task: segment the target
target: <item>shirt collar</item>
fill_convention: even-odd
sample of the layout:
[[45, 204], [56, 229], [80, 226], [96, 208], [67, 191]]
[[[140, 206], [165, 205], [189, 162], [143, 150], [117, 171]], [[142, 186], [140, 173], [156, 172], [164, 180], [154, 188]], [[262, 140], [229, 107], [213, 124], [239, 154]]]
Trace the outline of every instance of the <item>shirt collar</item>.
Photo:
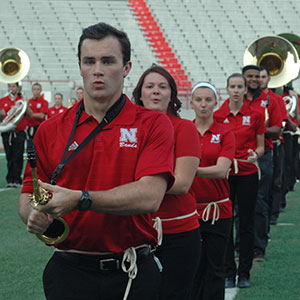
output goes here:
[[[128, 125], [132, 124], [135, 120], [136, 116], [136, 105], [132, 103], [126, 95], [125, 94], [126, 100], [126, 101], [124, 106], [121, 111], [113, 121], [104, 127], [106, 128], [110, 127], [112, 122], [113, 124], [114, 125]], [[83, 111], [79, 119], [78, 124], [79, 125], [89, 119], [94, 120], [95, 120], [93, 116], [89, 115], [84, 111]], [[74, 108], [74, 114], [76, 114], [77, 109], [80, 104], [83, 100], [84, 99], [82, 99], [73, 106], [72, 109]]]

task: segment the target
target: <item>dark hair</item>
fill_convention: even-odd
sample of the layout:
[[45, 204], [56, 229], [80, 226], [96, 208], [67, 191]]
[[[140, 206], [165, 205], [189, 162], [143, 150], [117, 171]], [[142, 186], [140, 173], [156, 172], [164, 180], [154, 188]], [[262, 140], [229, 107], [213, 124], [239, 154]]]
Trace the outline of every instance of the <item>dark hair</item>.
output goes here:
[[19, 82], [12, 82], [7, 84], [16, 84], [17, 87], [19, 87]]
[[175, 81], [171, 74], [165, 69], [162, 67], [155, 64], [152, 65], [152, 66], [145, 71], [144, 72], [141, 76], [133, 92], [133, 99], [136, 105], [144, 106], [143, 102], [139, 99], [141, 99], [141, 92], [145, 77], [149, 74], [152, 73], [157, 73], [164, 77], [168, 82], [171, 90], [171, 100], [168, 107], [168, 112], [175, 116], [179, 116], [178, 112], [180, 109], [182, 104], [181, 103], [177, 96], [177, 86]]
[[227, 85], [226, 87], [230, 86], [229, 85], [229, 80], [232, 78], [242, 78], [244, 82], [245, 87], [247, 87], [247, 84], [246, 79], [244, 75], [240, 73], [234, 73], [230, 75], [227, 79]]
[[41, 90], [42, 88], [42, 87], [40, 83], [37, 82], [33, 84], [32, 87], [33, 88], [35, 86], [39, 86]]
[[76, 90], [76, 91], [80, 90], [84, 91], [83, 87], [79, 86]]
[[266, 72], [269, 78], [270, 74], [270, 73], [268, 69], [262, 66], [260, 66], [259, 69], [259, 71], [266, 71]]
[[248, 66], [244, 66], [242, 69], [242, 74], [243, 74], [248, 70], [252, 69], [255, 70], [260, 71], [260, 68], [256, 65], [246, 65]]
[[114, 27], [108, 24], [104, 23], [97, 23], [99, 24], [92, 25], [88, 27], [83, 29], [82, 34], [80, 37], [78, 45], [78, 58], [80, 62], [81, 52], [81, 47], [84, 40], [87, 39], [101, 40], [109, 36], [113, 36], [113, 37], [117, 38], [121, 46], [121, 50], [123, 55], [123, 62], [124, 66], [129, 60], [130, 62], [131, 52], [131, 47], [130, 42], [126, 33], [117, 29]]
[[63, 94], [58, 92], [54, 94], [54, 97], [58, 95], [59, 96], [60, 96], [63, 101]]

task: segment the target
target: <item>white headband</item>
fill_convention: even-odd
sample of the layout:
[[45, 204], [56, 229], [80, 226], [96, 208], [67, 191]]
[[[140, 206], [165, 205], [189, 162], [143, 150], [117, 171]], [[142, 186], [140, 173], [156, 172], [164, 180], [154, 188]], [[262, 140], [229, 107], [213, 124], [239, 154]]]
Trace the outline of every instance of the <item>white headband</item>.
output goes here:
[[213, 85], [208, 82], [200, 82], [196, 84], [193, 88], [191, 94], [193, 97], [193, 94], [197, 88], [204, 87], [211, 89], [214, 93], [216, 97], [217, 100], [218, 98], [218, 94], [216, 89]]

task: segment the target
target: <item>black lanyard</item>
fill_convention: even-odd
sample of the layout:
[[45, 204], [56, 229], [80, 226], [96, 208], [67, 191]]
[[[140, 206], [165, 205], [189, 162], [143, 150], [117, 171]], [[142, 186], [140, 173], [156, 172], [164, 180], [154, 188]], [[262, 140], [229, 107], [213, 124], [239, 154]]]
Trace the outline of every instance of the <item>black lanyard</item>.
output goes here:
[[125, 105], [126, 99], [124, 95], [121, 95], [117, 102], [113, 104], [113, 106], [109, 109], [101, 122], [97, 126], [84, 140], [76, 149], [76, 150], [72, 152], [70, 156], [66, 160], [67, 153], [74, 134], [76, 128], [81, 114], [84, 108], [83, 100], [77, 108], [75, 120], [66, 146], [61, 161], [53, 173], [51, 179], [51, 184], [56, 186], [56, 178], [60, 173], [67, 163], [68, 164], [95, 136], [117, 116]]

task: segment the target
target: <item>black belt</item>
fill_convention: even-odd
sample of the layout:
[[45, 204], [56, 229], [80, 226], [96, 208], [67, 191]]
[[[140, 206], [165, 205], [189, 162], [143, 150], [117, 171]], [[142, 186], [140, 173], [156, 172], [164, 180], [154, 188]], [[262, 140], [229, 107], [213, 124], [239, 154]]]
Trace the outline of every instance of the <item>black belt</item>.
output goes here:
[[[123, 258], [123, 254], [108, 255], [94, 256], [82, 254], [73, 253], [65, 252], [58, 252], [58, 251], [54, 253], [54, 256], [61, 258], [68, 261], [73, 264], [81, 268], [92, 270], [107, 272], [116, 271], [121, 269], [122, 260]], [[147, 246], [136, 249], [137, 261], [138, 261], [150, 255], [151, 251], [150, 246]]]

